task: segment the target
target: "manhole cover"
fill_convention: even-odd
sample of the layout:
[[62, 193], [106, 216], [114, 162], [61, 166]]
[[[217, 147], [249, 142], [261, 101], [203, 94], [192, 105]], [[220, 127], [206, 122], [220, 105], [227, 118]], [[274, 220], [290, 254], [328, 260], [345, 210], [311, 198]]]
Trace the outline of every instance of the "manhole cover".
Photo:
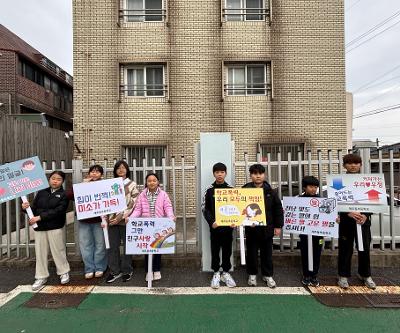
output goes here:
[[379, 277], [374, 278], [377, 285], [376, 291], [366, 288], [359, 279], [355, 278], [349, 279], [350, 288], [344, 290], [337, 286], [337, 277], [325, 277], [321, 279], [321, 287], [309, 287], [310, 291], [315, 298], [323, 304], [333, 307], [361, 307], [400, 308], [400, 287], [393, 284], [393, 282], [385, 278]]
[[32, 308], [53, 309], [63, 308], [68, 307], [76, 307], [87, 297], [88, 293], [67, 294], [63, 293], [44, 293], [40, 292], [35, 294], [32, 298], [25, 303], [24, 306]]

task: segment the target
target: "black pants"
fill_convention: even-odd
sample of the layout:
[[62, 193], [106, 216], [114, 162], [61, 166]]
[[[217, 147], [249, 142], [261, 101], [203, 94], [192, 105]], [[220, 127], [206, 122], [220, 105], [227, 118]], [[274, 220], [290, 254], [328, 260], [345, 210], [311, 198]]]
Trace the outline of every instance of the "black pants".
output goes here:
[[[344, 221], [339, 224], [339, 244], [338, 267], [338, 275], [344, 277], [351, 277], [351, 266], [354, 243], [354, 239], [358, 248], [358, 244], [356, 222], [350, 221]], [[362, 232], [364, 251], [358, 251], [358, 272], [361, 277], [367, 277], [371, 276], [370, 263], [370, 249], [371, 237], [370, 224], [365, 224], [361, 226]]]
[[[125, 250], [126, 234], [126, 225], [115, 225], [109, 227], [108, 230], [110, 246], [110, 249], [108, 249], [108, 263], [111, 273], [115, 275], [121, 273], [125, 274], [132, 273], [133, 270], [132, 265], [132, 255], [125, 255], [126, 249]], [[123, 246], [124, 250], [121, 256], [120, 251], [121, 239]]]
[[319, 270], [320, 264], [320, 259], [322, 250], [323, 242], [323, 237], [319, 236], [312, 236], [313, 258], [313, 270], [309, 272], [308, 263], [308, 235], [300, 235], [300, 248], [302, 265], [303, 275], [305, 277], [312, 278], [317, 276]]
[[210, 230], [211, 246], [211, 267], [214, 272], [218, 272], [221, 266], [220, 255], [220, 251], [222, 248], [222, 268], [224, 272], [228, 272], [231, 268], [231, 260], [230, 260], [232, 252], [232, 228], [228, 227], [218, 227], [218, 228]]
[[261, 228], [265, 229], [267, 227], [246, 227], [246, 267], [248, 275], [257, 275], [258, 271], [258, 250], [260, 251], [261, 267], [261, 271], [262, 275], [267, 276], [273, 276], [273, 264], [272, 260], [273, 240], [273, 236], [266, 233], [266, 230], [262, 230]]
[[[154, 254], [152, 258], [152, 271], [155, 272], [159, 272], [161, 269], [161, 254]], [[147, 274], [148, 270], [148, 255], [145, 255], [145, 271]]]

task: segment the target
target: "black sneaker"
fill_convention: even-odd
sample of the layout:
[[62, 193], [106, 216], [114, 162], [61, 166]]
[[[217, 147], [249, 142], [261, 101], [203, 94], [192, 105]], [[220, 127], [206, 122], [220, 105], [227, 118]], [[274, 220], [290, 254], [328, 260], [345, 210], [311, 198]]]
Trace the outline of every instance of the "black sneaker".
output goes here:
[[122, 277], [122, 281], [125, 282], [129, 281], [132, 277], [133, 273], [132, 271], [131, 273], [123, 274]]
[[108, 283], [112, 283], [118, 279], [118, 278], [122, 277], [122, 273], [120, 273], [116, 275], [115, 275], [111, 273], [110, 273], [107, 278], [106, 281]]
[[303, 277], [302, 281], [301, 281], [304, 286], [310, 286], [311, 284], [311, 279], [308, 277]]
[[318, 287], [320, 284], [320, 283], [317, 277], [312, 277], [310, 280], [312, 286], [314, 287]]

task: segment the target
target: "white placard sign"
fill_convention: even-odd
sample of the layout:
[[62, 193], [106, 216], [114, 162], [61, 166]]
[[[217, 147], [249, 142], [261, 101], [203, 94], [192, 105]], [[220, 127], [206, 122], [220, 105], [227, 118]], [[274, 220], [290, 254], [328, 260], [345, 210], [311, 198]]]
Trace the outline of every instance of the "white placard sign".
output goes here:
[[318, 236], [331, 237], [338, 238], [338, 224], [336, 223], [337, 213], [337, 206], [335, 198], [306, 197], [283, 197], [284, 217], [283, 233], [304, 234]]
[[175, 222], [168, 218], [138, 218], [130, 217], [126, 227], [126, 254], [171, 254], [175, 253], [175, 233], [176, 229]]
[[385, 213], [388, 209], [384, 174], [341, 174], [339, 175], [326, 175], [328, 197], [336, 198], [339, 212], [354, 212], [377, 213]]
[[127, 208], [123, 182], [122, 178], [115, 178], [104, 180], [75, 184], [73, 185], [77, 218], [80, 220], [100, 216], [104, 216], [109, 214], [122, 212]]

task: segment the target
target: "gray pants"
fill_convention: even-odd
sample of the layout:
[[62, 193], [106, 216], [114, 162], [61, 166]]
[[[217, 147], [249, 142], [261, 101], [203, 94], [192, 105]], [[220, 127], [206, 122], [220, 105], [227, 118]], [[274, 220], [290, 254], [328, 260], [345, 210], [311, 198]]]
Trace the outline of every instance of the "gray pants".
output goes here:
[[[133, 270], [132, 265], [132, 255], [125, 255], [126, 249], [125, 245], [126, 239], [126, 225], [116, 225], [114, 226], [110, 226], [108, 230], [109, 236], [110, 245], [110, 249], [108, 249], [108, 262], [111, 273], [115, 275], [121, 273], [125, 274], [132, 273]], [[123, 254], [120, 254], [121, 239], [123, 244]]]

